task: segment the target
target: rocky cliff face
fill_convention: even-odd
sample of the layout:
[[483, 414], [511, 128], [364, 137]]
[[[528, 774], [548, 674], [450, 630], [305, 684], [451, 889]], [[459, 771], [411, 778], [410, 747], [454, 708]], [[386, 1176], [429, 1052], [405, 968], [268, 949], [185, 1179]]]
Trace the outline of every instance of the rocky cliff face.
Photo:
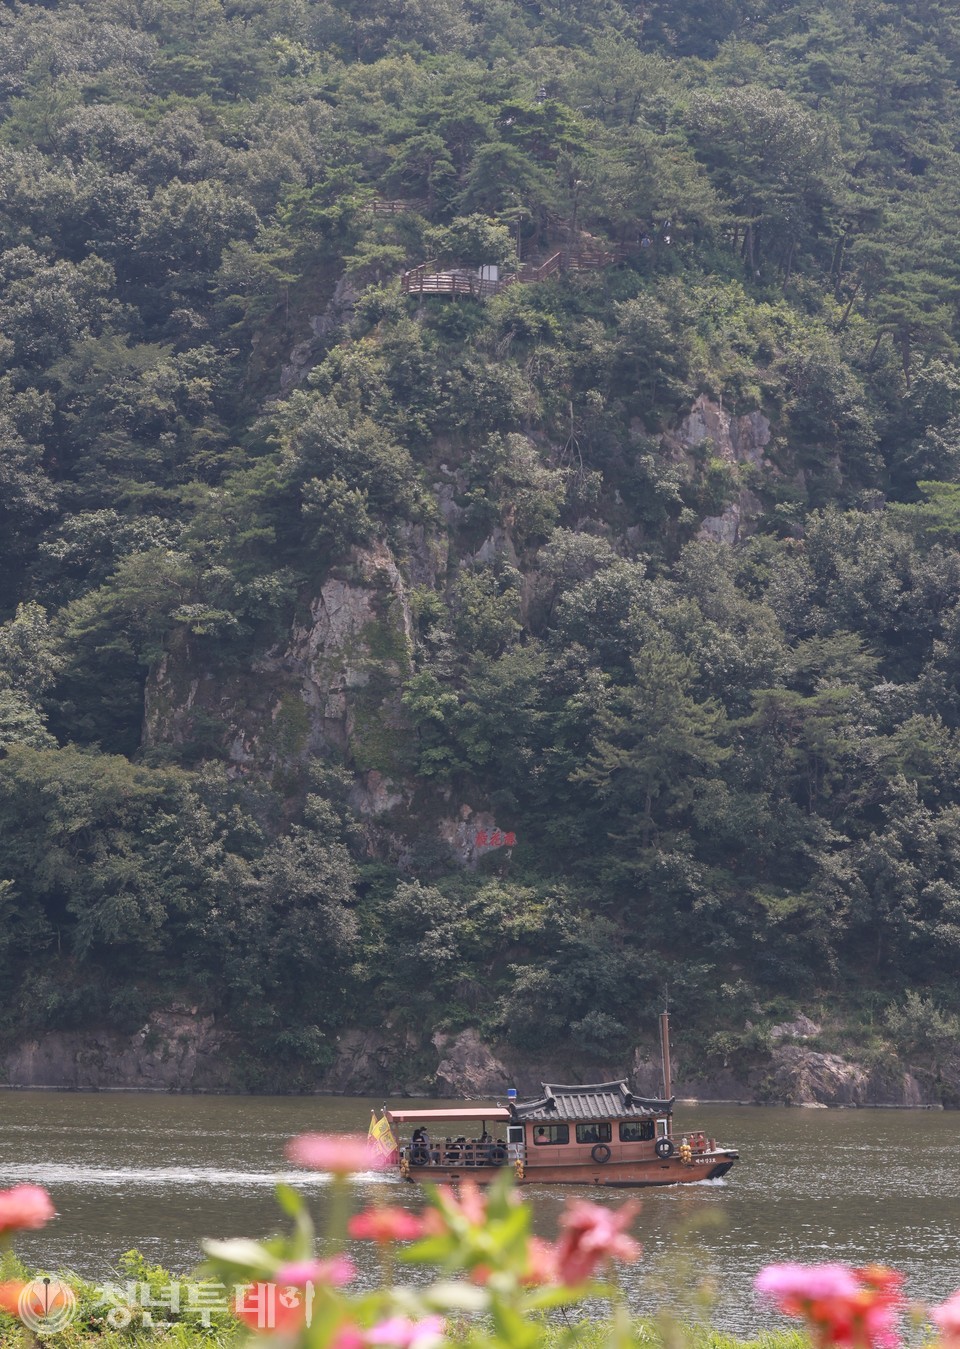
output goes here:
[[[311, 758], [335, 752], [356, 772], [355, 808], [370, 819], [401, 810], [414, 816], [410, 728], [399, 699], [413, 662], [412, 587], [442, 585], [449, 566], [451, 541], [443, 530], [457, 528], [456, 474], [450, 480], [434, 484], [444, 524], [434, 536], [420, 526], [408, 526], [397, 554], [381, 540], [353, 550], [346, 564], [333, 568], [316, 593], [305, 595], [287, 636], [243, 671], [205, 669], [200, 652], [184, 637], [165, 654], [146, 685], [143, 736], [144, 747], [168, 745], [223, 755], [235, 772], [294, 772]], [[771, 439], [770, 423], [759, 411], [735, 418], [703, 394], [677, 428], [663, 437], [664, 450], [694, 472], [696, 460], [706, 456], [734, 467], [768, 468], [763, 452]], [[450, 802], [440, 826], [430, 825], [466, 866], [474, 864], [476, 826], [495, 823], [470, 817], [482, 804]], [[745, 484], [720, 515], [703, 518], [701, 532], [732, 544], [758, 503]], [[472, 564], [504, 555], [515, 565], [519, 560], [508, 528], [498, 525], [488, 539], [462, 559]], [[525, 595], [537, 585], [535, 573], [525, 577]]]
[[701, 523], [700, 531], [703, 536], [730, 544], [737, 542], [743, 525], [759, 511], [760, 502], [748, 486], [750, 469], [768, 471], [773, 467], [764, 455], [772, 437], [771, 427], [767, 418], [758, 411], [734, 417], [704, 394], [695, 401], [690, 413], [675, 430], [663, 435], [663, 447], [673, 457], [691, 464], [696, 457], [709, 456], [732, 468], [731, 476], [738, 484], [735, 496], [718, 515], [706, 516]]
[[[506, 1046], [485, 1044], [475, 1029], [423, 1038], [411, 1030], [387, 1027], [347, 1030], [338, 1038], [335, 1062], [314, 1082], [314, 1091], [326, 1094], [482, 1098], [502, 1096], [511, 1085], [523, 1095], [536, 1095], [543, 1081], [607, 1081], [626, 1077], [643, 1095], [658, 1096], [661, 1091], [660, 1064], [638, 1049], [627, 1060], [598, 1060], [561, 1052], [535, 1060]], [[243, 1091], [239, 1041], [211, 1016], [200, 1016], [194, 1008], [155, 1012], [141, 1029], [128, 1037], [109, 1032], [52, 1032], [14, 1047], [0, 1057], [3, 1084], [12, 1087], [53, 1087], [81, 1090]], [[779, 1045], [754, 1065], [704, 1072], [678, 1058], [674, 1092], [681, 1099], [804, 1106], [955, 1106], [960, 1100], [960, 1061], [938, 1077], [894, 1064], [872, 1070], [838, 1056], [793, 1043]]]
[[114, 1032], [48, 1032], [35, 1039], [24, 1041], [0, 1056], [0, 1077], [4, 1086], [88, 1090], [127, 1089], [177, 1091], [225, 1091], [237, 1084], [235, 1058], [238, 1048], [235, 1037], [217, 1024], [214, 1017], [199, 1015], [197, 1009], [184, 1008], [153, 1012], [143, 1027], [128, 1037]]
[[385, 779], [400, 774], [406, 729], [400, 704], [401, 686], [411, 671], [412, 633], [407, 589], [391, 551], [382, 542], [353, 550], [349, 565], [334, 570], [294, 622], [286, 640], [254, 662], [250, 672], [225, 674], [199, 669], [196, 655], [187, 644], [166, 654], [147, 684], [143, 744], [187, 746], [215, 724], [224, 755], [237, 771], [270, 770], [305, 762], [309, 757], [347, 749], [360, 775], [376, 774], [367, 808], [373, 814], [401, 800]]

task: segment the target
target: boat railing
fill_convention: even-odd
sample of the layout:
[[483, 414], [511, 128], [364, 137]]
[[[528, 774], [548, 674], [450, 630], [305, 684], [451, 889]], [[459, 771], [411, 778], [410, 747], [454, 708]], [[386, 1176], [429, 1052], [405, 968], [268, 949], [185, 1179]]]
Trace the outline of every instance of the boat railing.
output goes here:
[[414, 1144], [406, 1145], [400, 1149], [400, 1160], [407, 1159], [411, 1166], [425, 1169], [459, 1167], [470, 1168], [507, 1166], [514, 1160], [508, 1145], [494, 1142], [488, 1143], [473, 1142], [461, 1143], [431, 1142], [429, 1146]]

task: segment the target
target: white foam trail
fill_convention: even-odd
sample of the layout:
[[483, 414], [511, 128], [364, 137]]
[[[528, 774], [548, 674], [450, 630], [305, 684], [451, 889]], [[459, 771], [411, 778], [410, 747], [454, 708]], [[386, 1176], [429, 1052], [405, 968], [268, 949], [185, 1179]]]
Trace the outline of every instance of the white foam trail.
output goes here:
[[[299, 1187], [323, 1187], [330, 1183], [329, 1175], [303, 1171], [278, 1173], [206, 1168], [163, 1167], [149, 1168], [110, 1168], [76, 1164], [19, 1163], [0, 1165], [0, 1181], [29, 1181], [51, 1185], [60, 1184], [100, 1185], [105, 1187], [128, 1186], [192, 1187], [198, 1185], [233, 1187], [272, 1187], [280, 1181]], [[362, 1183], [378, 1182], [389, 1178], [380, 1173], [371, 1171], [358, 1174], [356, 1179]]]

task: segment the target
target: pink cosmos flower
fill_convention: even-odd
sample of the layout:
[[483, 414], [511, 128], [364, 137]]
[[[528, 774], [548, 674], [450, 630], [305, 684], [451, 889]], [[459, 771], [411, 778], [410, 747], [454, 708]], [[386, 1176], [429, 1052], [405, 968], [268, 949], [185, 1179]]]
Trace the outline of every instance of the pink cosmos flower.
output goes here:
[[360, 1328], [350, 1322], [340, 1326], [336, 1331], [330, 1343], [330, 1349], [366, 1349], [366, 1341]]
[[383, 1245], [398, 1241], [416, 1240], [425, 1234], [424, 1220], [404, 1209], [396, 1206], [377, 1206], [349, 1218], [348, 1233], [355, 1238], [371, 1240]]
[[960, 1290], [956, 1290], [944, 1303], [931, 1309], [930, 1314], [931, 1319], [938, 1328], [942, 1344], [949, 1347], [960, 1346]]
[[382, 1168], [387, 1160], [369, 1146], [367, 1139], [361, 1135], [332, 1135], [308, 1133], [294, 1138], [287, 1144], [286, 1155], [289, 1160], [302, 1166], [343, 1176], [372, 1169]]
[[533, 1235], [529, 1240], [527, 1250], [527, 1266], [521, 1280], [525, 1285], [534, 1286], [553, 1284], [561, 1282], [557, 1262], [557, 1251], [552, 1244]]
[[642, 1247], [625, 1231], [640, 1208], [636, 1201], [630, 1201], [615, 1211], [587, 1201], [577, 1201], [570, 1204], [560, 1220], [561, 1234], [555, 1249], [557, 1269], [561, 1282], [574, 1285], [584, 1282], [592, 1276], [600, 1264], [611, 1259], [632, 1263], [640, 1258]]
[[446, 1326], [445, 1318], [438, 1316], [430, 1316], [418, 1321], [413, 1321], [402, 1316], [394, 1316], [380, 1323], [365, 1333], [365, 1338], [368, 1345], [377, 1346], [389, 1346], [393, 1349], [433, 1349], [442, 1342]]
[[852, 1268], [838, 1264], [827, 1264], [808, 1266], [792, 1263], [769, 1265], [757, 1274], [754, 1284], [756, 1291], [774, 1301], [779, 1308], [793, 1315], [789, 1307], [797, 1303], [829, 1298], [854, 1296], [861, 1288]]
[[306, 1300], [297, 1295], [292, 1299], [279, 1292], [276, 1284], [261, 1282], [244, 1288], [235, 1298], [233, 1308], [235, 1314], [250, 1330], [262, 1335], [275, 1335], [285, 1338], [291, 1338], [300, 1334], [306, 1323]]
[[460, 1186], [459, 1194], [455, 1194], [451, 1188], [446, 1186], [439, 1187], [438, 1196], [441, 1211], [439, 1216], [435, 1210], [425, 1214], [428, 1230], [434, 1234], [439, 1230], [445, 1230], [444, 1220], [461, 1218], [473, 1226], [483, 1226], [486, 1221], [486, 1199], [476, 1182], [466, 1179]]
[[47, 1191], [38, 1186], [25, 1184], [0, 1192], [0, 1236], [15, 1230], [38, 1229], [44, 1226], [49, 1219], [55, 1216], [55, 1208]]
[[770, 1266], [760, 1272], [755, 1281], [757, 1291], [768, 1297], [785, 1313], [805, 1320], [814, 1342], [823, 1349], [827, 1346], [839, 1345], [854, 1349], [896, 1349], [900, 1344], [898, 1322], [903, 1303], [902, 1275], [881, 1265], [856, 1270], [837, 1264], [814, 1266], [785, 1264]]
[[304, 1287], [309, 1283], [338, 1287], [343, 1286], [351, 1282], [355, 1276], [355, 1265], [346, 1255], [337, 1255], [327, 1259], [303, 1260], [286, 1264], [277, 1273], [275, 1283], [284, 1286]]

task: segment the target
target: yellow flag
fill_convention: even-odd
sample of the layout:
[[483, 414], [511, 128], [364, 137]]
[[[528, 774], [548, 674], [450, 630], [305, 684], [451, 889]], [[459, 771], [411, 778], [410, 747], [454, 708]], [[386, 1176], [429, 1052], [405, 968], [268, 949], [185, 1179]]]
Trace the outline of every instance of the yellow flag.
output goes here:
[[370, 1124], [368, 1132], [368, 1142], [372, 1150], [389, 1161], [394, 1159], [397, 1152], [397, 1144], [394, 1138], [390, 1124], [385, 1116], [378, 1120], [374, 1111], [372, 1111]]

